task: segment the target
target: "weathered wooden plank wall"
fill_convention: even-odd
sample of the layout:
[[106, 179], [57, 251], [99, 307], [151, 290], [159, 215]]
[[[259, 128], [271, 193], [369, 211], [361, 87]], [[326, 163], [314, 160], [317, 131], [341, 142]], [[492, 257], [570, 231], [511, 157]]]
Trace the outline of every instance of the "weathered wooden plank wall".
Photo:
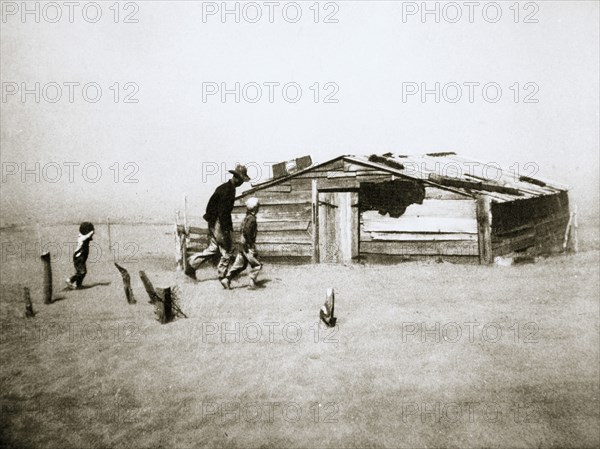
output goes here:
[[505, 255], [515, 252], [531, 249], [539, 253], [547, 253], [560, 250], [565, 231], [569, 218], [569, 208], [568, 193], [566, 191], [555, 194], [507, 203], [492, 203], [492, 245], [494, 256]]
[[376, 211], [366, 211], [361, 214], [360, 251], [362, 255], [385, 254], [410, 258], [417, 256], [455, 256], [472, 258], [478, 256], [478, 246], [476, 208], [476, 200], [435, 187], [426, 187], [423, 204], [411, 204], [399, 218], [381, 215]]

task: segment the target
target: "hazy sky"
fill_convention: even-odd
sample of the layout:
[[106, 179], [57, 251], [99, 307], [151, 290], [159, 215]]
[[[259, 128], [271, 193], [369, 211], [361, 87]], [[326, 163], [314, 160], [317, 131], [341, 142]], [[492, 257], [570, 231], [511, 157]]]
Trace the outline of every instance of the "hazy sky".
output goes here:
[[[429, 10], [439, 9], [439, 24], [434, 13], [421, 16], [422, 2], [362, 1], [315, 2], [226, 2], [229, 10], [239, 9], [239, 24], [234, 13], [221, 16], [222, 2], [163, 1], [112, 2], [80, 2], [71, 10], [62, 2], [26, 2], [30, 13], [22, 16], [22, 2], [2, 2], [1, 40], [1, 95], [2, 223], [102, 220], [107, 216], [123, 220], [172, 220], [174, 210], [182, 207], [184, 191], [189, 195], [190, 215], [201, 216], [210, 192], [221, 182], [221, 174], [212, 171], [233, 168], [236, 162], [249, 163], [251, 176], [264, 179], [269, 173], [264, 163], [281, 161], [309, 154], [318, 162], [343, 154], [453, 152], [509, 166], [537, 163], [540, 175], [572, 186], [572, 201], [579, 203], [583, 218], [597, 217], [599, 178], [599, 3], [595, 1], [519, 2], [481, 2], [470, 11], [466, 2], [426, 2]], [[434, 93], [407, 95], [413, 88], [434, 90], [439, 82], [439, 104]], [[223, 87], [232, 91], [223, 100], [220, 92], [209, 94]], [[239, 83], [239, 104], [236, 100], [235, 83]], [[23, 167], [32, 171], [23, 178]]]

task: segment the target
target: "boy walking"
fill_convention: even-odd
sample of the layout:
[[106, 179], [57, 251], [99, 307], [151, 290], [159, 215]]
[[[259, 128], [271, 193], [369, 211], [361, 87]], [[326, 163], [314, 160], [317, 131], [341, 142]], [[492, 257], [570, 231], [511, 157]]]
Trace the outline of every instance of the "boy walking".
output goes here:
[[73, 261], [76, 272], [74, 275], [66, 279], [67, 287], [71, 289], [77, 289], [81, 288], [83, 280], [87, 272], [86, 267], [86, 263], [89, 253], [89, 245], [92, 240], [94, 232], [94, 227], [92, 223], [88, 222], [84, 222], [80, 224], [79, 231], [79, 235], [76, 249], [73, 255]]
[[246, 201], [247, 212], [241, 227], [241, 234], [239, 251], [233, 264], [228, 271], [227, 275], [221, 281], [224, 288], [229, 289], [231, 279], [246, 269], [249, 264], [251, 268], [249, 273], [250, 283], [250, 289], [256, 288], [256, 281], [258, 274], [262, 267], [262, 265], [257, 257], [256, 245], [257, 225], [256, 218], [259, 208], [259, 199], [252, 197]]

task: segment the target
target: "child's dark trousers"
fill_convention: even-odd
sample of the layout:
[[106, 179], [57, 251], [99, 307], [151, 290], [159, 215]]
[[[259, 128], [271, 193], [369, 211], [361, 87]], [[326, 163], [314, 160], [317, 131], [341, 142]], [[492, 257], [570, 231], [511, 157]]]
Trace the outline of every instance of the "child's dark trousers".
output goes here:
[[86, 265], [87, 257], [82, 255], [78, 256], [73, 255], [73, 261], [76, 272], [77, 273], [70, 278], [70, 282], [75, 284], [79, 288], [80, 288], [85, 277], [87, 273]]

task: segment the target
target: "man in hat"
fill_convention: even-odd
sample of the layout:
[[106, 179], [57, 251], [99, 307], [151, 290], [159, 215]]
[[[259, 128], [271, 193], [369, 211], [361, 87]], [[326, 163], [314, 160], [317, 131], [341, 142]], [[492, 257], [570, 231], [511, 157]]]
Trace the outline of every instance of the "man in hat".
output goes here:
[[235, 170], [228, 170], [233, 175], [231, 179], [217, 188], [209, 200], [204, 217], [208, 224], [209, 232], [209, 245], [204, 251], [191, 255], [188, 260], [188, 267], [184, 273], [195, 280], [195, 270], [205, 261], [220, 251], [221, 257], [218, 266], [218, 273], [219, 279], [226, 289], [226, 276], [232, 257], [233, 246], [232, 237], [233, 228], [231, 214], [234, 206], [236, 190], [237, 187], [250, 180], [245, 166], [241, 165], [237, 165]]

